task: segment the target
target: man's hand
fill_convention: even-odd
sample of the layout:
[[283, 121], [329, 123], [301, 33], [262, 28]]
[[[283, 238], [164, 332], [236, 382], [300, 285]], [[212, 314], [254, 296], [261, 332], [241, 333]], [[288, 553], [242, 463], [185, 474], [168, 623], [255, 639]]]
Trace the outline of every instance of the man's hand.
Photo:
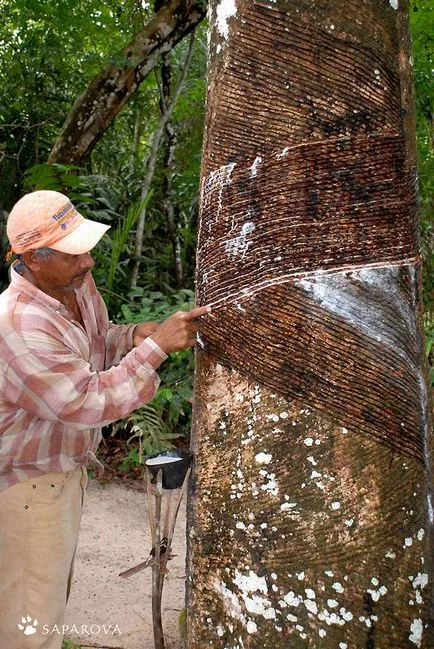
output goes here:
[[137, 346], [145, 340], [149, 336], [156, 331], [160, 324], [160, 322], [150, 321], [148, 322], [144, 322], [137, 325], [134, 330], [133, 337], [133, 342], [134, 346]]
[[196, 336], [199, 326], [197, 320], [201, 317], [211, 312], [211, 306], [204, 306], [195, 308], [188, 312], [182, 311], [178, 311], [166, 319], [150, 336], [166, 354], [188, 348], [194, 345], [196, 341]]

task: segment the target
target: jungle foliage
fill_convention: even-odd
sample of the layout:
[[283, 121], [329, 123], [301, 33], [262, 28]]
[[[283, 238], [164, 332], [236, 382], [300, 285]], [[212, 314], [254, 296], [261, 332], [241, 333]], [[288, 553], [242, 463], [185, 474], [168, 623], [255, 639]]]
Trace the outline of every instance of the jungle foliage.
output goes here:
[[[85, 215], [111, 224], [112, 228], [96, 250], [96, 278], [115, 322], [161, 319], [181, 306], [193, 302], [196, 230], [198, 210], [198, 189], [203, 131], [207, 47], [205, 24], [196, 28], [192, 58], [183, 87], [159, 142], [150, 190], [143, 195], [144, 180], [149, 169], [155, 132], [183, 74], [189, 43], [186, 37], [170, 51], [138, 88], [81, 168], [59, 164], [47, 166], [49, 154], [73, 104], [105, 64], [118, 63], [119, 53], [155, 14], [156, 7], [146, 2], [109, 0], [103, 3], [92, 0], [3, 0], [0, 34], [0, 213], [7, 212], [24, 191], [34, 188], [52, 188], [67, 192]], [[417, 111], [417, 135], [419, 159], [421, 237], [424, 260], [424, 294], [427, 329], [432, 330], [434, 317], [433, 207], [434, 171], [434, 97], [433, 70], [434, 10], [430, 0], [412, 0], [411, 7]], [[171, 356], [162, 368], [162, 387], [152, 407], [138, 412], [125, 423], [126, 434], [133, 444], [139, 438], [144, 453], [173, 444], [172, 435], [188, 435], [192, 376], [192, 352], [182, 352]], [[139, 281], [136, 287], [131, 288], [130, 276], [134, 253], [134, 229], [139, 213], [144, 210], [145, 217]], [[5, 243], [4, 218], [0, 221], [3, 256]], [[4, 264], [0, 281], [3, 287], [8, 280]]]

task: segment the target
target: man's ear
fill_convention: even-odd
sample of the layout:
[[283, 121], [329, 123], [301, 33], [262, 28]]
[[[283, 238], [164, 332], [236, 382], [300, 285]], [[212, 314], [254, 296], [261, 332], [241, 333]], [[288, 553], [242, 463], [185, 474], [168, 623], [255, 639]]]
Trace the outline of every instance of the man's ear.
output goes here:
[[28, 267], [31, 271], [35, 270], [37, 271], [40, 267], [40, 257], [32, 250], [21, 253], [21, 259], [27, 268]]

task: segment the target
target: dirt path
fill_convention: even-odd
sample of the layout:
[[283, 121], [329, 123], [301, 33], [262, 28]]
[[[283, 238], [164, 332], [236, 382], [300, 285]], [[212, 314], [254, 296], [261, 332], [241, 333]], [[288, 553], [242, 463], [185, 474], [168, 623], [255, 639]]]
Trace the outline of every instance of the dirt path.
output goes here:
[[[66, 623], [68, 630], [66, 637], [73, 639], [83, 647], [133, 649], [154, 649], [151, 610], [151, 570], [147, 569], [125, 580], [119, 577], [119, 573], [147, 558], [151, 544], [145, 491], [134, 490], [121, 483], [110, 483], [103, 485], [92, 479], [89, 484], [82, 522], [71, 595], [67, 606]], [[184, 605], [185, 579], [185, 499], [179, 511], [173, 544], [173, 551], [177, 556], [169, 562], [169, 572], [166, 576], [163, 597], [163, 624], [167, 649], [180, 649], [181, 645], [178, 626], [178, 617]]]

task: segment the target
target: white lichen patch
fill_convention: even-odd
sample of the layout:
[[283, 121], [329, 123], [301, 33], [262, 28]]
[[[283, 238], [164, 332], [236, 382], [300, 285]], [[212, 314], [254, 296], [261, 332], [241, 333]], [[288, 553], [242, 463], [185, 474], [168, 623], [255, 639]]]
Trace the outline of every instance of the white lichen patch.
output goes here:
[[246, 628], [248, 633], [251, 634], [256, 633], [257, 631], [257, 626], [255, 622], [251, 620], [250, 619], [247, 623]]
[[243, 620], [245, 619], [240, 602], [236, 594], [227, 588], [226, 583], [222, 581], [220, 581], [216, 578], [214, 581], [214, 589], [217, 594], [221, 596], [224, 608], [228, 615], [234, 618]]
[[302, 597], [297, 595], [292, 591], [288, 592], [283, 598], [284, 602], [289, 606], [297, 608], [302, 601]]
[[309, 447], [313, 445], [314, 441], [313, 438], [309, 437], [308, 437], [304, 439], [304, 444]]
[[265, 577], [261, 577], [252, 571], [249, 571], [249, 575], [244, 575], [238, 571], [235, 572], [234, 582], [238, 587], [238, 588], [244, 592], [253, 592], [257, 591], [261, 592], [265, 594], [268, 592], [267, 585]]
[[349, 611], [348, 611], [343, 607], [341, 607], [339, 612], [342, 617], [343, 620], [347, 622], [351, 621], [353, 618], [353, 614]]
[[376, 590], [367, 588], [367, 592], [371, 595], [373, 601], [376, 602], [380, 599], [380, 597], [385, 595], [387, 592], [387, 587], [383, 585], [383, 586]]
[[272, 455], [261, 452], [255, 455], [255, 461], [259, 464], [268, 464], [270, 463], [272, 459]]
[[257, 385], [255, 385], [254, 388], [254, 395], [252, 401], [253, 404], [257, 404], [261, 402], [261, 394], [260, 387]]
[[404, 543], [403, 547], [411, 547], [413, 543], [413, 539], [410, 537], [406, 537], [404, 541]]
[[308, 456], [307, 459], [313, 466], [317, 466], [318, 463], [316, 461], [313, 456]]
[[280, 507], [281, 511], [289, 511], [296, 507], [297, 505], [297, 503], [293, 503], [285, 502], [287, 503], [283, 503]]
[[419, 572], [414, 579], [411, 575], [409, 578], [411, 582], [412, 581], [413, 588], [421, 588], [421, 589], [425, 588], [428, 583], [428, 574], [426, 573], [421, 573]]
[[229, 27], [228, 22], [230, 18], [236, 15], [237, 11], [235, 0], [221, 0], [220, 4], [217, 6], [216, 15], [216, 26], [222, 38], [227, 39], [229, 34]]
[[328, 599], [327, 602], [327, 606], [330, 608], [335, 608], [339, 606], [339, 604], [337, 600], [333, 599]]
[[346, 526], [351, 527], [354, 523], [354, 519], [346, 519], [344, 522], [344, 523]]
[[424, 537], [425, 531], [422, 527], [417, 533], [417, 539], [420, 541], [422, 541]]
[[278, 495], [279, 490], [277, 484], [275, 480], [275, 474], [270, 474], [266, 477], [268, 477], [268, 482], [261, 485], [261, 490], [266, 492], [274, 496]]
[[342, 504], [338, 501], [333, 501], [335, 502], [332, 502], [330, 507], [331, 507], [332, 510], [336, 510], [340, 509], [341, 505]]
[[398, 9], [398, 0], [389, 0], [389, 3], [392, 8], [396, 10]]
[[242, 600], [244, 601], [245, 607], [249, 613], [261, 616], [265, 619], [276, 619], [276, 612], [271, 603], [265, 595], [269, 594], [265, 577], [261, 577], [250, 570], [247, 576], [236, 570], [233, 581], [240, 591]]
[[410, 627], [410, 631], [409, 640], [414, 643], [418, 647], [422, 646], [421, 645], [423, 630], [423, 624], [421, 618], [416, 618], [418, 619], [414, 619]]
[[304, 605], [308, 612], [309, 612], [314, 615], [318, 615], [318, 608], [316, 602], [311, 599], [308, 599], [304, 600]]
[[345, 620], [338, 615], [337, 613], [333, 612], [330, 613], [327, 609], [323, 609], [318, 615], [318, 619], [321, 621], [325, 621], [327, 625], [337, 625], [341, 626], [345, 625]]
[[341, 583], [340, 582], [336, 582], [332, 584], [332, 588], [337, 592], [339, 593], [343, 593], [344, 591], [344, 589]]

